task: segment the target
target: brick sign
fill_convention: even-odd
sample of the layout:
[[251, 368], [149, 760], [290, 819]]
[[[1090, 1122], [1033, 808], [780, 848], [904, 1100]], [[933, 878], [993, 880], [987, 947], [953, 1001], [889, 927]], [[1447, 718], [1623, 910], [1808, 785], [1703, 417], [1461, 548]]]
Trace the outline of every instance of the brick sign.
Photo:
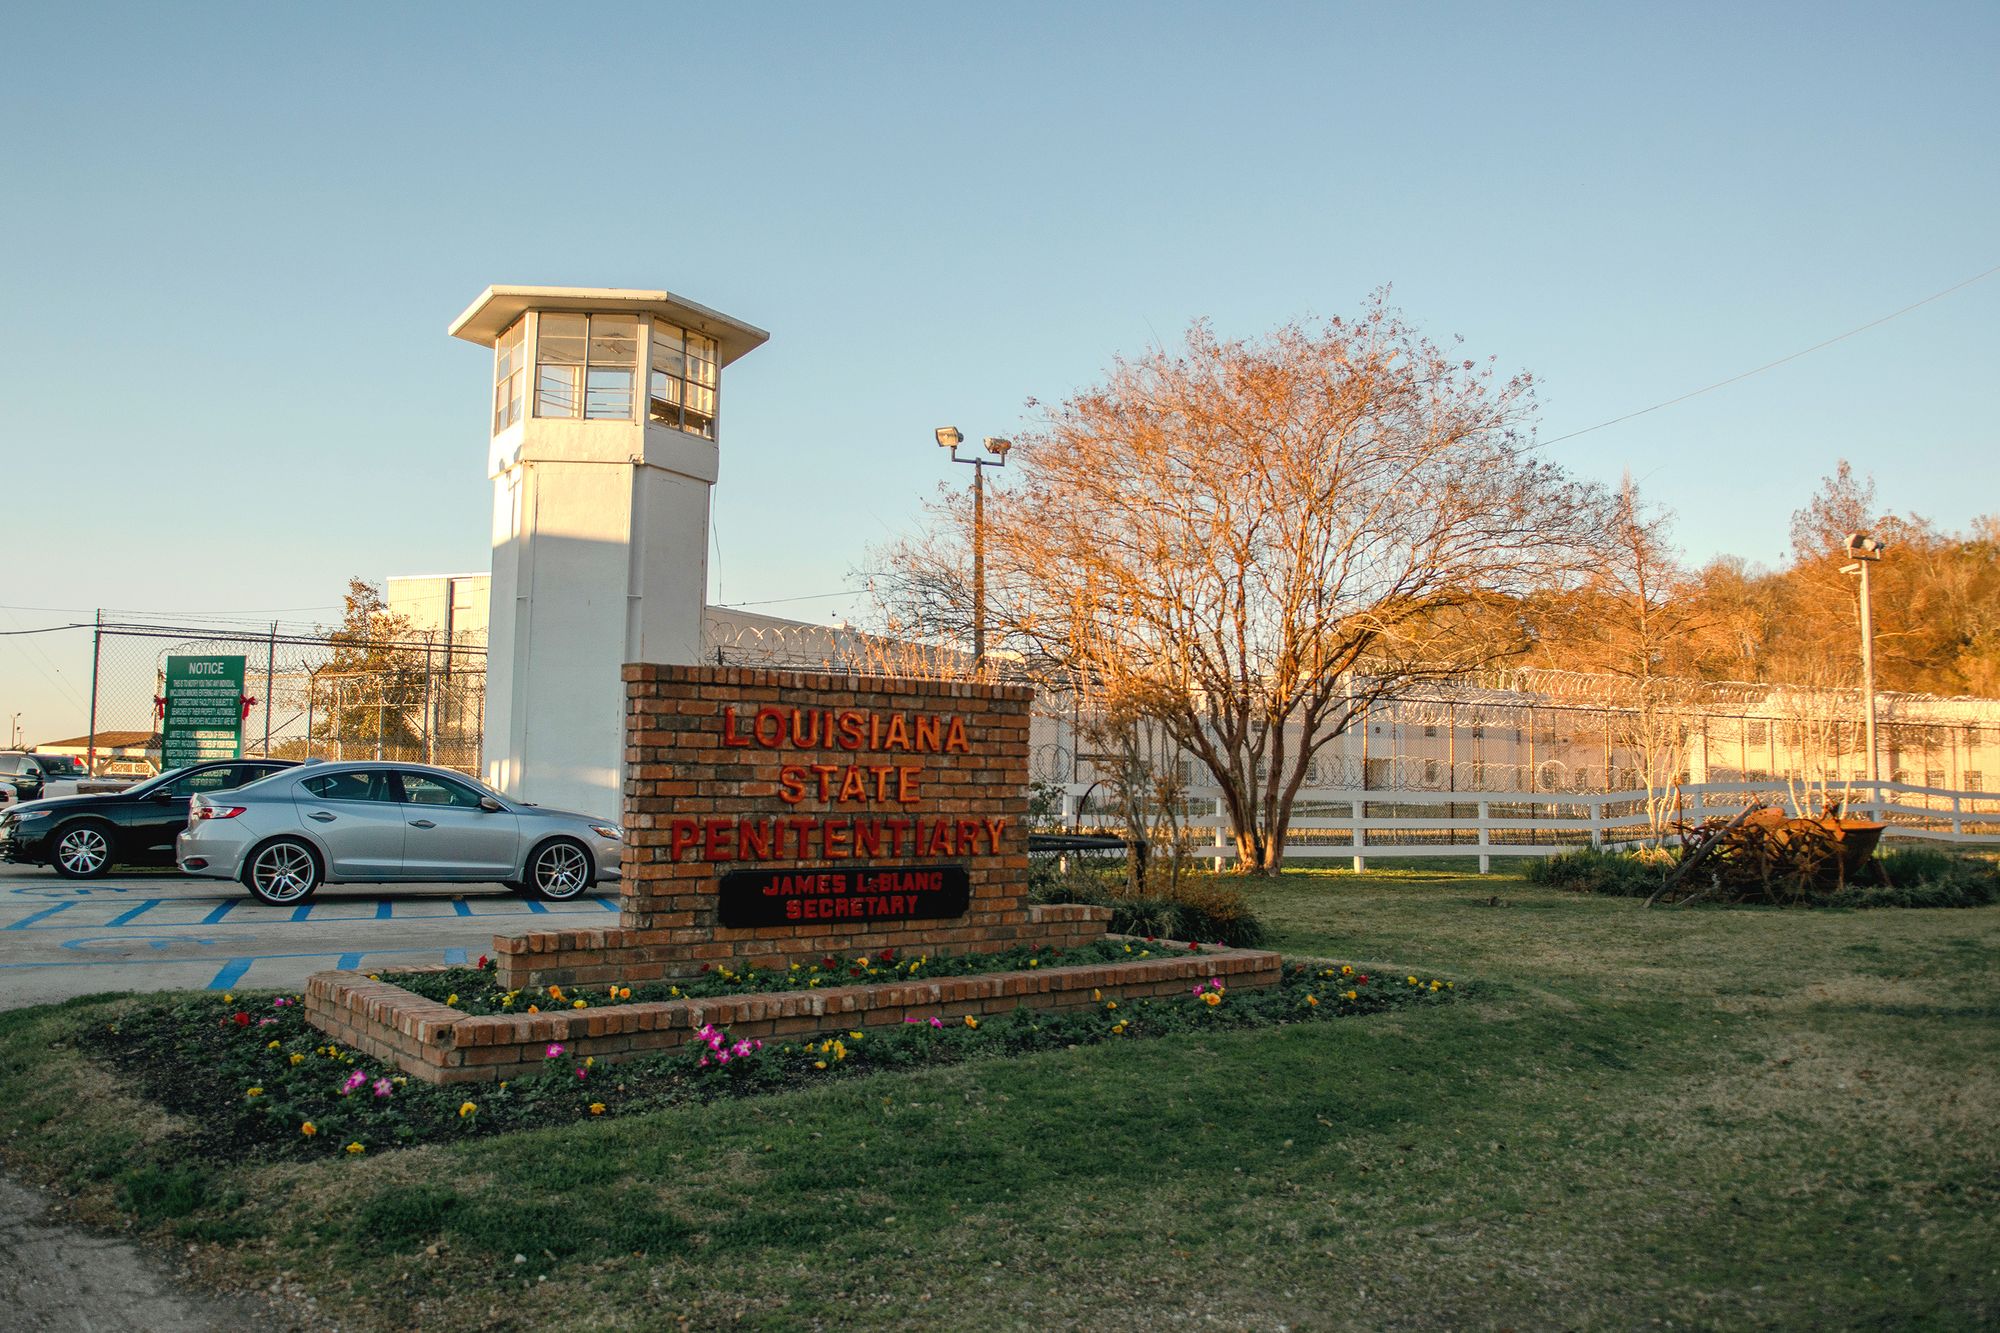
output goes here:
[[899, 679], [868, 680], [795, 672], [645, 664], [626, 667], [628, 698], [623, 925], [703, 959], [797, 959], [832, 948], [937, 947], [958, 951], [1009, 947], [1030, 937], [1025, 899], [1028, 690], [1013, 686]]

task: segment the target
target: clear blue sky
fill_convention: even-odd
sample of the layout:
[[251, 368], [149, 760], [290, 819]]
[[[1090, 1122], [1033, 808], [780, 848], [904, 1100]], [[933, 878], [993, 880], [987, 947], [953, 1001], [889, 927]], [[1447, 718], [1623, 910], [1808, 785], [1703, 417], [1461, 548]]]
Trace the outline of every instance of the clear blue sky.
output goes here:
[[[0, 476], [12, 573], [0, 591], [0, 631], [96, 607], [325, 616], [348, 576], [485, 568], [487, 354], [445, 337], [445, 324], [489, 282], [666, 287], [770, 329], [771, 342], [727, 373], [713, 592], [731, 604], [834, 592], [948, 473], [929, 431], [951, 421], [973, 436], [1019, 429], [1029, 395], [1052, 401], [1198, 316], [1247, 335], [1296, 316], [1347, 312], [1384, 282], [1419, 326], [1538, 376], [1547, 439], [1787, 355], [2000, 263], [2000, 6], [1128, 5], [38, 6], [11, 14], [0, 97]], [[1627, 469], [1677, 514], [1689, 555], [1780, 556], [1789, 513], [1843, 454], [1875, 473], [1883, 503], [1955, 526], [2000, 507], [1993, 386], [2000, 345], [2000, 274], [1877, 329], [1691, 403], [1549, 447], [1557, 459], [1609, 482]], [[77, 677], [75, 639], [0, 639], [0, 724], [23, 708], [30, 739], [77, 721], [48, 676]], [[834, 596], [771, 606], [808, 619], [862, 608]]]

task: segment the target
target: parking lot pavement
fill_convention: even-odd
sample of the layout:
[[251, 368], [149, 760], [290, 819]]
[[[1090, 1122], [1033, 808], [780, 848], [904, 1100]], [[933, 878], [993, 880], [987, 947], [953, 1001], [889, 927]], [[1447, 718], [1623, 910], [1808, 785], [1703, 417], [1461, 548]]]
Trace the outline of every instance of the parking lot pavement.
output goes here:
[[149, 874], [113, 875], [93, 881], [64, 880], [45, 868], [0, 864], [0, 1008], [14, 1008], [103, 991], [298, 987], [309, 973], [338, 967], [376, 969], [412, 964], [467, 961], [491, 950], [492, 936], [528, 930], [613, 925], [619, 908], [614, 885], [601, 885], [587, 897], [561, 904], [523, 899], [496, 885], [372, 885], [324, 887], [309, 903], [279, 909], [259, 904], [234, 882]]

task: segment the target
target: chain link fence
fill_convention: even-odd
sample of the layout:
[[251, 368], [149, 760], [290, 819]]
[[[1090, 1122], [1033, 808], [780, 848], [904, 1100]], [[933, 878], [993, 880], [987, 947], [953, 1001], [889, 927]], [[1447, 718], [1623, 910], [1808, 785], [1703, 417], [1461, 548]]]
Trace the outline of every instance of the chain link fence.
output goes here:
[[485, 653], [483, 645], [445, 642], [436, 634], [394, 640], [370, 640], [338, 633], [312, 634], [185, 625], [103, 622], [81, 628], [91, 636], [90, 720], [84, 735], [40, 744], [39, 749], [81, 753], [95, 772], [136, 776], [158, 771], [167, 659], [176, 656], [232, 655], [244, 657], [242, 748], [244, 755], [381, 759], [433, 763], [475, 774], [479, 768], [484, 707]]
[[[1636, 698], [1629, 682], [1558, 672], [1516, 670], [1478, 686], [1454, 686], [1382, 703], [1314, 759], [1305, 779], [1309, 787], [1391, 791], [1589, 793], [1678, 782], [1788, 781], [1826, 788], [1866, 776], [1861, 697], [1852, 690], [1677, 683], [1658, 697]], [[103, 620], [74, 629], [91, 637], [90, 725], [82, 736], [43, 741], [36, 748], [88, 755], [94, 771], [136, 774], [157, 769], [166, 659], [178, 655], [241, 655], [245, 660], [243, 746], [245, 754], [428, 762], [479, 773], [486, 665], [484, 643], [429, 632], [389, 642], [335, 632]], [[719, 665], [783, 667], [864, 676], [964, 677], [972, 663], [962, 651], [899, 641], [843, 625], [819, 626], [713, 607], [705, 624], [704, 659]], [[1887, 694], [1878, 696], [1881, 778], [1930, 787], [1985, 791], [2000, 774], [2000, 702]], [[1031, 777], [1042, 784], [1086, 784], [1113, 776], [1114, 765], [1089, 704], [1073, 692], [1041, 690], [1029, 734]], [[1152, 743], [1147, 750], [1186, 787], [1206, 780], [1186, 756]], [[1026, 678], [1001, 661], [999, 677]]]

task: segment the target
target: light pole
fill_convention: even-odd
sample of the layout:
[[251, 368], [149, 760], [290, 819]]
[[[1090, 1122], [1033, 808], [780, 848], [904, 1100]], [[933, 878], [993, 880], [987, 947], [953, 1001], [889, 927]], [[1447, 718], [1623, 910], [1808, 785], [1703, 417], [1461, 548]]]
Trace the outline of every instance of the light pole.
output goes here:
[[1867, 750], [1867, 773], [1873, 800], [1880, 802], [1878, 753], [1876, 735], [1876, 710], [1872, 642], [1872, 612], [1870, 566], [1880, 559], [1887, 545], [1862, 532], [1852, 532], [1846, 538], [1846, 550], [1851, 562], [1840, 569], [1843, 574], [1859, 574], [1860, 625], [1865, 705], [1865, 739]]
[[950, 450], [952, 461], [976, 467], [973, 486], [974, 507], [973, 530], [973, 642], [975, 671], [984, 666], [985, 615], [983, 487], [983, 471], [989, 467], [1003, 467], [1013, 442], [1002, 437], [984, 437], [983, 447], [992, 458], [960, 457], [956, 451], [966, 438], [954, 425], [936, 428], [934, 435], [938, 445]]

